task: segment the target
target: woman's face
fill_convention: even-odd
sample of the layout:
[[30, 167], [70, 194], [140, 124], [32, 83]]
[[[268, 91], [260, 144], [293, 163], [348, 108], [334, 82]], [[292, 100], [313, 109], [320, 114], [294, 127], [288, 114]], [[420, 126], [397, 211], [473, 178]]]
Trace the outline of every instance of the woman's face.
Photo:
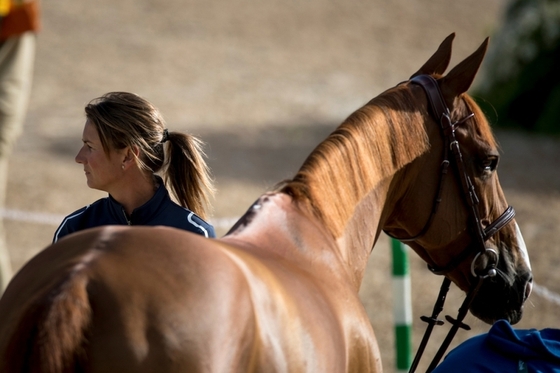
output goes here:
[[111, 190], [118, 186], [123, 174], [122, 166], [123, 160], [120, 152], [111, 149], [108, 155], [104, 152], [96, 126], [87, 119], [84, 127], [82, 139], [83, 145], [76, 156], [75, 161], [83, 166], [87, 181], [87, 185], [91, 188], [105, 191], [111, 194]]

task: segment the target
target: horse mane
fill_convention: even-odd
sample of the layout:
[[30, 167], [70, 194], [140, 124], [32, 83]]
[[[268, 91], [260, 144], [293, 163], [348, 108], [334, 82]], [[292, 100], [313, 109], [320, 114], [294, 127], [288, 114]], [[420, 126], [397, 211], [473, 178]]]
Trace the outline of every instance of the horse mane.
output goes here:
[[297, 204], [305, 204], [335, 237], [339, 237], [358, 202], [381, 181], [393, 174], [429, 149], [428, 137], [424, 126], [425, 118], [409, 89], [404, 86], [398, 86], [381, 94], [353, 113], [311, 153], [293, 179], [289, 180], [278, 186], [277, 191], [289, 194]]

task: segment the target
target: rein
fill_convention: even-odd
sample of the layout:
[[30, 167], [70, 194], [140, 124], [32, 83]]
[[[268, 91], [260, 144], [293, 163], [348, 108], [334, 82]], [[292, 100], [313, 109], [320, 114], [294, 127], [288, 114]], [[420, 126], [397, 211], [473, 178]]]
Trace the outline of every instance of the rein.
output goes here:
[[[474, 116], [473, 112], [457, 122], [451, 123], [451, 113], [444, 100], [436, 79], [428, 75], [420, 75], [411, 79], [411, 83], [419, 85], [423, 88], [428, 98], [433, 115], [439, 123], [444, 141], [444, 152], [438, 189], [433, 205], [431, 213], [423, 229], [415, 236], [408, 238], [398, 238], [403, 242], [413, 241], [424, 235], [428, 230], [436, 214], [439, 205], [451, 158], [455, 165], [465, 199], [468, 204], [475, 241], [475, 245], [478, 249], [471, 264], [471, 273], [477, 281], [472, 286], [458, 311], [456, 319], [446, 315], [446, 319], [452, 326], [426, 372], [431, 372], [438, 364], [451, 342], [459, 328], [469, 330], [469, 326], [463, 323], [470, 306], [485, 278], [496, 276], [496, 268], [498, 261], [498, 253], [494, 250], [485, 246], [485, 242], [506, 225], [514, 218], [515, 214], [513, 207], [509, 206], [499, 217], [485, 228], [482, 225], [478, 211], [479, 200], [471, 179], [467, 173], [458, 141], [455, 136], [456, 127]], [[442, 310], [451, 282], [446, 276], [441, 286], [431, 317], [422, 316], [421, 320], [427, 323], [428, 325], [409, 372], [415, 372], [433, 329], [437, 325], [445, 323], [437, 318]], [[439, 275], [444, 275], [455, 269], [473, 253], [468, 247], [444, 267], [427, 266], [432, 273]], [[488, 257], [487, 266], [481, 271], [476, 270], [477, 264], [481, 257]]]

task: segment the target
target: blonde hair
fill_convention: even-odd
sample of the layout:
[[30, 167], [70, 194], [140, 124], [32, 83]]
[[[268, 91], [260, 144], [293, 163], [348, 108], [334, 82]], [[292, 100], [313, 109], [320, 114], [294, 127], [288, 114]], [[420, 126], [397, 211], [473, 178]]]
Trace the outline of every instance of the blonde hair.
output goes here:
[[138, 163], [142, 169], [154, 173], [161, 173], [165, 183], [170, 185], [170, 189], [177, 199], [180, 205], [194, 212], [202, 218], [206, 218], [206, 212], [210, 207], [210, 198], [214, 193], [213, 181], [210, 175], [210, 171], [204, 159], [203, 142], [192, 135], [178, 132], [167, 132], [165, 122], [159, 110], [149, 102], [136, 94], [125, 92], [111, 92], [91, 101], [85, 108], [86, 117], [96, 126], [104, 150], [107, 154], [110, 149], [122, 149], [126, 147], [135, 147], [139, 149]]

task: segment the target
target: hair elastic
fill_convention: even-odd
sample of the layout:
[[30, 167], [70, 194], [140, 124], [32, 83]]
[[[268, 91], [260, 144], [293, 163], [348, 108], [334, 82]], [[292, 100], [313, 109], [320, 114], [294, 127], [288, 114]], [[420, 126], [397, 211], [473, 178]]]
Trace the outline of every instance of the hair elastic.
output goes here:
[[164, 129], [163, 131], [163, 135], [162, 138], [161, 143], [164, 143], [169, 140], [169, 136], [168, 129]]

